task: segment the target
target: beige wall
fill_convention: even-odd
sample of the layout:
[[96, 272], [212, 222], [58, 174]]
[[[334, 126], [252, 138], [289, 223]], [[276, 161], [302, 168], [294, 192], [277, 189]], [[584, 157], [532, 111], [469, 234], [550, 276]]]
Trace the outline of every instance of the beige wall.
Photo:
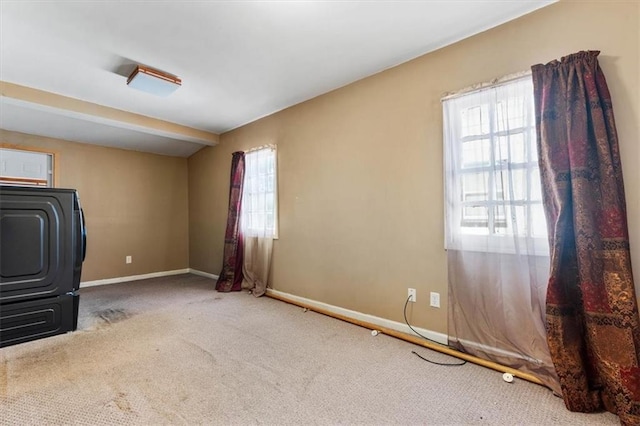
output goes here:
[[[82, 281], [93, 280], [188, 268], [188, 224], [187, 159], [101, 147], [0, 130], [0, 142], [55, 151], [57, 156], [58, 187], [77, 188], [86, 217], [88, 236], [87, 256], [83, 266]], [[133, 256], [133, 264], [125, 264], [126, 255]]]
[[[418, 302], [413, 306], [412, 321], [419, 326], [446, 333], [447, 278], [446, 257], [443, 247], [443, 171], [441, 94], [529, 68], [533, 64], [548, 61], [583, 49], [601, 50], [600, 62], [607, 76], [614, 102], [623, 157], [634, 265], [640, 269], [640, 149], [640, 2], [561, 2], [517, 20], [222, 135], [220, 145], [200, 151], [189, 159], [190, 225], [191, 268], [218, 274], [221, 269], [231, 153], [270, 142], [279, 146], [280, 239], [275, 243], [273, 265], [273, 288], [285, 292], [402, 322], [402, 308], [409, 286], [417, 289]], [[441, 292], [442, 309], [428, 307], [429, 291]]]
[[202, 271], [218, 274], [222, 255], [220, 246], [224, 244], [224, 223], [226, 219], [226, 210], [228, 194], [227, 186], [227, 199], [219, 193], [220, 185], [216, 185], [215, 193], [213, 187], [214, 182], [229, 182], [230, 166], [213, 168], [214, 156], [214, 150], [202, 149], [188, 159], [189, 209], [189, 263], [191, 268]]

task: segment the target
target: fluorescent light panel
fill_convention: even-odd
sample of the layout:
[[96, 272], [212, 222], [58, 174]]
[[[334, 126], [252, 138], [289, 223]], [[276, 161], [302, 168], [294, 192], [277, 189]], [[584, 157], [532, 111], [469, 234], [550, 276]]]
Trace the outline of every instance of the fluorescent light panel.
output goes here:
[[171, 94], [181, 86], [181, 80], [175, 76], [153, 69], [138, 65], [131, 75], [129, 77], [127, 81], [128, 86], [157, 96], [165, 97]]

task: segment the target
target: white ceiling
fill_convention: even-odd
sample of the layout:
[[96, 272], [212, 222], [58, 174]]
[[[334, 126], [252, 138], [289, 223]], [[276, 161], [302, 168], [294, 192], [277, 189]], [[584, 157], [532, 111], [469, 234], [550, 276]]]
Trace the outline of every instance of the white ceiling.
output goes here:
[[[554, 2], [521, 0], [383, 1], [235, 1], [70, 1], [22, 1], [0, 0], [0, 80], [34, 88], [215, 133], [221, 133], [370, 75], [507, 21]], [[0, 126], [12, 130], [185, 157], [200, 148], [199, 144], [180, 145], [181, 141], [150, 134], [147, 141], [139, 134], [127, 139], [127, 133], [136, 130], [100, 128], [108, 124], [95, 124], [93, 140], [84, 139], [91, 130], [77, 117], [65, 117], [64, 113], [1, 102]], [[126, 87], [126, 77], [138, 63], [176, 75], [183, 80], [183, 86], [167, 98], [161, 98]], [[157, 137], [159, 149], [153, 149]]]

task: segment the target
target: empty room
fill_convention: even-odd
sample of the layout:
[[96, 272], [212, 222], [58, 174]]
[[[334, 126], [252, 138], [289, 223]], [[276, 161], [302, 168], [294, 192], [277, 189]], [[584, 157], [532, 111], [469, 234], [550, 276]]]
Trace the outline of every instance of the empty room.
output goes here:
[[632, 265], [640, 269], [640, 2], [620, 0], [290, 1], [64, 1], [0, 0], [0, 425], [311, 424], [489, 424], [640, 425], [640, 319]]

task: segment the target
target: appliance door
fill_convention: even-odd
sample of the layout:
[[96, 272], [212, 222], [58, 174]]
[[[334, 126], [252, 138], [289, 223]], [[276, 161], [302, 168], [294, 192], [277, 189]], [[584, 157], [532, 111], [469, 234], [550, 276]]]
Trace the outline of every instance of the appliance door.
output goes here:
[[77, 308], [79, 296], [72, 294], [59, 296], [25, 302], [10, 303], [0, 306], [0, 348], [24, 342], [64, 333], [75, 330], [77, 323]]
[[74, 191], [38, 192], [34, 193], [13, 191], [3, 191], [1, 195], [0, 212], [0, 304], [10, 303], [65, 294], [74, 290], [75, 237], [74, 228]]

